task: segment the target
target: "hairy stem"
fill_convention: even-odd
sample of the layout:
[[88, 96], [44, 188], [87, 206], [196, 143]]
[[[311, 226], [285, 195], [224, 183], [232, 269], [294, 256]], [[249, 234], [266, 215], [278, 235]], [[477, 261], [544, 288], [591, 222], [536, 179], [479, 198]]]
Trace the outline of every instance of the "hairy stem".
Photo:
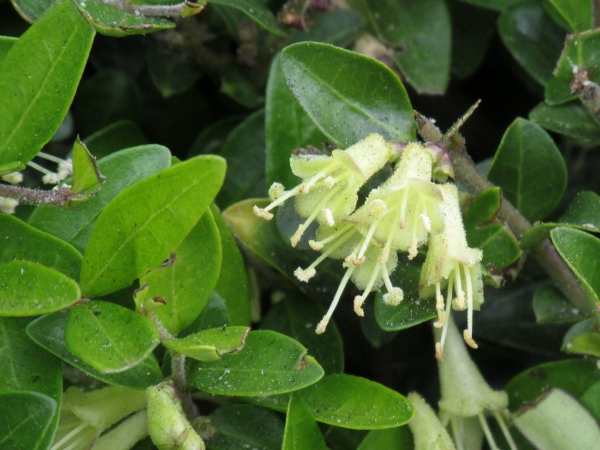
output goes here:
[[0, 196], [11, 198], [17, 200], [22, 204], [66, 206], [70, 201], [79, 196], [79, 194], [70, 193], [69, 191], [70, 187], [65, 187], [48, 191], [35, 189], [25, 188], [17, 186], [4, 184], [0, 184]]

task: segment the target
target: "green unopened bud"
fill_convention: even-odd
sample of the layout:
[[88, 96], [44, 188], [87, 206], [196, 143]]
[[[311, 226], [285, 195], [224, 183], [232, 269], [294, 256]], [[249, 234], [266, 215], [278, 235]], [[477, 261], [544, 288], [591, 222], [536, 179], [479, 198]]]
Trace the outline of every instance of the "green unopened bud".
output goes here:
[[412, 403], [414, 411], [413, 417], [408, 424], [414, 439], [414, 446], [415, 450], [454, 450], [455, 447], [445, 428], [439, 420], [436, 414], [419, 394], [413, 392], [408, 395], [408, 400]]
[[172, 384], [165, 382], [147, 389], [146, 392], [148, 403], [148, 425], [150, 436], [155, 446], [160, 450], [204, 450], [205, 446], [203, 441], [193, 428], [187, 419], [181, 405], [177, 392]]

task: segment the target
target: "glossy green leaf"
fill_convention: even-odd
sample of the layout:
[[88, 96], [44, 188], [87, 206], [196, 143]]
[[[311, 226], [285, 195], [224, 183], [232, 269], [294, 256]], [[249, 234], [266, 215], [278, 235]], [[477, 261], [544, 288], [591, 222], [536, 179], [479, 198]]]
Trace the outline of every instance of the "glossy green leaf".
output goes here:
[[212, 205], [211, 210], [220, 235], [222, 259], [219, 276], [217, 283], [214, 290], [225, 304], [230, 320], [229, 325], [233, 325], [246, 326], [250, 325], [250, 305], [248, 284], [245, 264], [243, 258], [232, 234], [229, 230], [218, 209]]
[[4, 59], [12, 47], [17, 41], [18, 39], [14, 37], [4, 36], [0, 36], [0, 69], [4, 60]]
[[153, 17], [126, 11], [113, 5], [92, 0], [77, 1], [76, 4], [82, 14], [97, 31], [108, 36], [119, 37], [138, 34], [146, 34], [175, 27], [174, 22], [158, 17]]
[[593, 11], [592, 4], [586, 0], [549, 0], [548, 2], [568, 27], [568, 32], [575, 33], [591, 29], [594, 26], [593, 21]]
[[336, 9], [336, 10], [322, 14], [315, 15], [311, 24], [307, 31], [301, 30], [295, 30], [289, 38], [289, 43], [312, 41], [326, 43], [342, 47], [347, 47], [357, 39], [363, 30], [364, 26], [364, 22], [361, 16], [354, 11], [346, 9]]
[[596, 74], [592, 68], [597, 66], [600, 62], [600, 57], [597, 52], [600, 47], [600, 30], [595, 30], [590, 32], [573, 35], [567, 37], [563, 51], [558, 62], [552, 78], [549, 79], [545, 89], [545, 100], [548, 104], [553, 105], [561, 104], [579, 97], [571, 92], [571, 83], [574, 77], [574, 67], [577, 66], [588, 69], [588, 75], [592, 81], [596, 82], [600, 81], [600, 75]]
[[408, 426], [403, 427], [399, 427], [380, 430], [374, 430], [370, 432], [361, 443], [357, 450], [378, 450], [383, 449], [406, 450], [412, 450], [414, 447], [413, 438]]
[[434, 94], [440, 94], [444, 92], [449, 81], [451, 52], [451, 23], [448, 8], [444, 0], [423, 0], [416, 2], [409, 0], [363, 0], [368, 11], [368, 17], [370, 24], [375, 30], [380, 40], [388, 46], [397, 49], [393, 54], [396, 63], [409, 83], [419, 92]]
[[200, 156], [178, 164], [140, 181], [119, 194], [109, 203], [99, 216], [87, 246], [81, 272], [80, 284], [86, 296], [91, 297], [106, 294], [127, 286], [146, 271], [159, 265], [183, 240], [198, 221], [218, 191], [223, 179], [225, 168], [224, 160], [215, 156]]
[[55, 269], [63, 274], [75, 279], [78, 277], [82, 260], [82, 256], [75, 248], [61, 240], [49, 234], [40, 231], [11, 215], [0, 214], [0, 241], [3, 245], [0, 249], [0, 262], [7, 262], [15, 260], [23, 260], [32, 261]]
[[200, 79], [202, 72], [199, 66], [186, 54], [182, 52], [175, 52], [170, 49], [155, 44], [150, 46], [147, 55], [147, 65], [150, 76], [154, 84], [165, 98], [170, 96], [183, 93], [191, 88]]
[[196, 388], [209, 393], [233, 396], [255, 396], [272, 395], [297, 390], [317, 382], [323, 375], [323, 370], [316, 360], [307, 354], [307, 350], [299, 343], [288, 337], [272, 331], [262, 330], [249, 332], [243, 351], [236, 354], [225, 355], [218, 361], [206, 363], [194, 361], [189, 364], [188, 379], [191, 385]]
[[[185, 329], [182, 334], [184, 336], [207, 329], [235, 325], [230, 317], [226, 304], [222, 297], [217, 293], [213, 291], [210, 296], [208, 301], [201, 313], [191, 326]], [[247, 325], [249, 325], [249, 320]]]
[[500, 208], [502, 199], [500, 188], [495, 187], [482, 192], [471, 204], [464, 218], [464, 223], [469, 246], [481, 249], [483, 253], [482, 264], [490, 264], [499, 269], [504, 268], [518, 260], [522, 253], [517, 240], [511, 232], [496, 216]]
[[251, 109], [259, 108], [264, 103], [264, 97], [262, 93], [251, 79], [247, 71], [237, 66], [228, 66], [223, 72], [221, 76], [221, 92], [229, 96], [235, 101], [246, 108]]
[[221, 245], [219, 233], [211, 212], [207, 210], [200, 220], [184, 240], [171, 254], [168, 261], [156, 268], [149, 271], [140, 278], [140, 288], [136, 291], [134, 299], [138, 310], [154, 314], [163, 327], [172, 334], [176, 335], [194, 321], [201, 312], [217, 282], [221, 265]]
[[84, 202], [72, 210], [67, 211], [51, 206], [38, 206], [29, 218], [29, 224], [68, 242], [80, 251], [85, 251], [90, 235], [99, 215], [106, 205], [118, 194], [137, 182], [170, 166], [171, 156], [167, 148], [157, 145], [148, 145], [126, 149], [102, 159], [98, 164], [100, 170], [106, 177], [106, 181], [95, 197]]
[[264, 177], [265, 159], [265, 143], [264, 124], [265, 118], [263, 110], [259, 110], [248, 117], [237, 127], [233, 130], [223, 144], [220, 154], [227, 160], [228, 168], [223, 186], [217, 197], [217, 204], [223, 209], [238, 201], [248, 198], [265, 195], [265, 181]]
[[596, 420], [600, 421], [600, 380], [590, 386], [585, 392], [579, 399], [583, 405], [587, 407], [590, 412], [595, 416]]
[[97, 158], [103, 158], [116, 151], [148, 144], [148, 141], [140, 128], [132, 122], [125, 120], [120, 120], [98, 131], [84, 140], [84, 142], [90, 152]]
[[282, 28], [274, 15], [268, 10], [263, 2], [259, 0], [211, 0], [210, 3], [234, 8], [246, 15], [254, 22], [268, 31], [272, 33], [281, 36], [285, 35]]
[[410, 404], [407, 399], [398, 393], [380, 384], [364, 378], [343, 374], [332, 374], [325, 377], [318, 383], [303, 390], [299, 394], [304, 399], [311, 409], [314, 417], [321, 422], [344, 428], [369, 430], [391, 428], [406, 424], [412, 416], [413, 412]]
[[585, 232], [578, 230], [564, 227], [560, 227], [551, 231], [551, 237], [554, 245], [563, 259], [571, 269], [582, 284], [595, 308], [596, 309], [600, 303], [600, 240], [597, 238]]
[[600, 359], [600, 333], [596, 332], [592, 332], [590, 333], [584, 333], [579, 335], [572, 339], [566, 348], [567, 353], [580, 354], [593, 356]]
[[92, 195], [98, 191], [106, 178], [100, 172], [97, 165], [95, 157], [91, 155], [83, 142], [78, 138], [74, 144], [72, 157], [73, 169], [73, 184], [68, 193], [79, 194], [85, 196], [87, 200]]
[[319, 361], [327, 374], [343, 372], [344, 364], [344, 355], [342, 338], [335, 323], [330, 323], [325, 332], [319, 336], [315, 332], [315, 328], [326, 312], [322, 306], [313, 300], [296, 293], [286, 293], [285, 297], [275, 304], [264, 317], [261, 323], [261, 328], [268, 329], [284, 334], [293, 338], [309, 349], [310, 353]]
[[54, 416], [58, 408], [56, 401], [50, 397], [36, 392], [0, 392], [0, 448], [7, 449], [16, 449], [41, 450], [48, 447], [50, 443], [48, 438], [55, 423]]
[[[276, 55], [271, 64], [266, 94], [265, 119], [266, 149], [266, 179], [267, 189], [273, 182], [279, 182], [289, 189], [298, 184], [298, 179], [290, 170], [290, 157], [293, 150], [310, 145], [319, 148], [326, 139], [314, 124], [285, 82], [280, 63], [280, 57]], [[260, 195], [264, 195], [265, 191]]]
[[600, 440], [600, 427], [592, 415], [577, 400], [567, 393], [559, 389], [551, 389], [543, 394], [534, 404], [523, 408], [513, 416], [513, 421], [521, 433], [526, 436], [528, 440], [538, 448], [550, 450], [590, 449], [596, 448]]
[[54, 6], [60, 3], [60, 0], [11, 0], [11, 2], [16, 11], [26, 20], [31, 23], [35, 22], [41, 18], [46, 12]]
[[582, 396], [590, 386], [600, 380], [600, 370], [592, 360], [572, 359], [542, 364], [527, 370], [511, 380], [505, 388], [509, 396], [509, 409], [514, 412], [525, 403], [533, 401], [550, 387], [560, 388], [568, 392], [576, 398]]
[[38, 315], [60, 310], [76, 303], [82, 296], [78, 285], [74, 280], [53, 269], [31, 261], [15, 260], [0, 265], [0, 316], [12, 316], [17, 317]]
[[116, 304], [95, 300], [77, 306], [69, 311], [65, 331], [65, 341], [70, 352], [75, 356], [102, 373], [112, 373], [124, 371], [140, 363], [147, 358], [159, 342], [158, 332], [150, 319]]
[[182, 338], [165, 340], [161, 343], [167, 348], [190, 357], [196, 360], [206, 362], [217, 361], [227, 354], [233, 354], [238, 353], [243, 350], [246, 338], [250, 329], [247, 327], [225, 327], [221, 328], [212, 328], [195, 333]]
[[210, 420], [217, 432], [206, 441], [208, 449], [219, 450], [227, 450], [249, 448], [265, 450], [280, 450], [284, 432], [284, 424], [277, 414], [259, 407], [249, 405], [238, 404], [220, 407], [210, 414]]
[[503, 42], [513, 56], [529, 75], [542, 85], [550, 78], [561, 51], [565, 35], [564, 31], [546, 14], [541, 4], [537, 2], [525, 2], [516, 5], [504, 11], [499, 18], [498, 29]]
[[600, 127], [591, 117], [582, 105], [578, 102], [572, 102], [560, 105], [552, 106], [542, 102], [531, 111], [529, 115], [531, 121], [551, 131], [589, 143], [600, 144]]
[[383, 64], [362, 55], [329, 45], [316, 43], [298, 43], [285, 48], [281, 55], [281, 65], [286, 82], [302, 106], [321, 131], [330, 139], [344, 147], [348, 147], [372, 133], [378, 133], [388, 140], [410, 141], [415, 139], [415, 127], [412, 108], [405, 89], [395, 74]]
[[286, 422], [282, 448], [282, 450], [302, 450], [306, 449], [323, 450], [327, 449], [324, 439], [313, 417], [310, 409], [300, 395], [296, 394], [292, 394], [288, 407], [286, 418]]
[[572, 323], [585, 318], [585, 315], [571, 304], [561, 293], [557, 288], [549, 284], [545, 284], [537, 288], [534, 293], [533, 304], [534, 311], [537, 323]]
[[84, 68], [94, 35], [93, 31], [68, 0], [58, 5], [22, 35], [7, 54], [0, 69], [0, 91], [4, 93], [0, 105], [0, 165], [16, 161], [25, 163], [32, 159], [50, 139], [59, 127], [71, 103]]
[[202, 154], [220, 154], [224, 142], [232, 131], [237, 127], [244, 118], [244, 116], [235, 115], [215, 122], [203, 129], [196, 138], [187, 154], [188, 158]]
[[537, 125], [524, 119], [518, 118], [509, 126], [504, 135], [488, 173], [489, 180], [501, 187], [504, 195], [523, 215], [531, 221], [539, 220], [551, 213], [561, 199], [566, 187], [567, 175], [565, 163], [560, 152], [548, 134]]
[[65, 342], [65, 330], [68, 315], [68, 311], [61, 311], [56, 313], [43, 316], [33, 321], [27, 328], [27, 333], [36, 343], [68, 364], [90, 376], [104, 383], [137, 389], [143, 389], [159, 383], [163, 378], [156, 359], [153, 355], [148, 356], [144, 361], [132, 368], [122, 372], [105, 374], [96, 370], [70, 353]]
[[386, 331], [395, 331], [408, 328], [436, 317], [435, 303], [435, 299], [425, 300], [421, 300], [419, 294], [419, 288], [420, 266], [414, 264], [400, 263], [391, 277], [393, 285], [402, 288], [404, 292], [404, 300], [397, 306], [386, 305], [383, 301], [383, 293], [377, 293], [375, 300], [375, 317], [380, 327]]

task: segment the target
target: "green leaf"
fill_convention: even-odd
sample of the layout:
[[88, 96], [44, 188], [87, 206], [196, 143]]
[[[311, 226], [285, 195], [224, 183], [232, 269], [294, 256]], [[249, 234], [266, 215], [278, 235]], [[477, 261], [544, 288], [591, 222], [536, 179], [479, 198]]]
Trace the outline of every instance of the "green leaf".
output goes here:
[[154, 84], [164, 97], [168, 97], [186, 92], [201, 78], [202, 71], [198, 65], [186, 54], [182, 52], [177, 52], [160, 45], [154, 44], [148, 50], [146, 59], [149, 74]]
[[29, 449], [34, 450], [48, 448], [50, 441], [52, 429], [55, 425], [54, 416], [58, 408], [55, 400], [45, 395], [34, 392], [1, 392], [0, 397], [0, 448], [11, 449]]
[[411, 419], [413, 413], [410, 403], [407, 399], [398, 393], [380, 384], [364, 378], [343, 374], [326, 375], [319, 383], [317, 383], [298, 393], [306, 402], [312, 411], [313, 415], [318, 421], [339, 427], [368, 430], [389, 428], [404, 425]]
[[215, 450], [227, 450], [249, 448], [264, 450], [280, 450], [284, 432], [284, 426], [278, 415], [262, 408], [250, 405], [237, 404], [220, 407], [209, 416], [212, 424], [217, 432], [206, 441], [208, 448]]
[[435, 302], [433, 299], [429, 300], [420, 300], [419, 289], [420, 266], [400, 261], [400, 263], [391, 277], [392, 285], [401, 287], [404, 292], [404, 300], [397, 306], [386, 305], [383, 300], [383, 293], [377, 293], [375, 300], [375, 317], [380, 327], [386, 331], [394, 331], [406, 329], [429, 320], [436, 317]]
[[564, 104], [552, 106], [542, 102], [531, 111], [529, 115], [531, 121], [551, 131], [586, 142], [594, 144], [600, 144], [600, 128], [585, 109], [579, 102], [572, 102]]
[[270, 32], [279, 36], [284, 36], [285, 34], [276, 17], [268, 10], [263, 2], [259, 0], [211, 0], [210, 3], [234, 8], [240, 11], [260, 26]]
[[65, 341], [70, 352], [75, 356], [102, 373], [110, 373], [121, 372], [137, 365], [147, 358], [159, 342], [158, 332], [150, 319], [124, 307], [108, 302], [94, 300], [74, 307], [69, 312], [65, 330]]
[[537, 448], [552, 450], [591, 449], [596, 448], [600, 439], [600, 427], [592, 415], [574, 398], [560, 389], [551, 389], [536, 400], [535, 404], [525, 407], [514, 415], [513, 421], [521, 433]]
[[84, 142], [90, 152], [97, 158], [102, 158], [117, 151], [148, 144], [148, 141], [140, 128], [135, 124], [127, 120], [120, 120], [98, 131], [84, 140]]
[[311, 145], [319, 148], [326, 139], [314, 124], [297, 100], [285, 81], [281, 68], [279, 54], [272, 61], [267, 85], [265, 114], [266, 152], [266, 178], [267, 188], [274, 182], [280, 182], [289, 189], [298, 184], [298, 178], [290, 171], [290, 158], [293, 150]]
[[261, 323], [261, 328], [268, 329], [284, 334], [293, 338], [309, 349], [317, 361], [322, 361], [321, 365], [327, 374], [343, 372], [344, 364], [344, 355], [342, 338], [335, 323], [330, 323], [323, 335], [317, 335], [314, 330], [326, 311], [320, 304], [313, 300], [305, 297], [298, 293], [291, 292], [285, 294], [285, 297], [275, 304], [264, 317]]
[[586, 406], [591, 413], [594, 414], [595, 418], [600, 421], [600, 381], [596, 382], [591, 387], [587, 389], [583, 395], [578, 398], [584, 406]]
[[588, 69], [588, 75], [591, 81], [597, 82], [600, 81], [600, 76], [594, 72], [592, 68], [597, 66], [600, 62], [600, 57], [597, 52], [600, 47], [600, 30], [595, 30], [590, 32], [567, 36], [564, 48], [552, 77], [549, 79], [545, 89], [545, 99], [548, 104], [553, 105], [561, 104], [579, 97], [573, 93], [572, 94], [570, 85], [574, 77], [574, 66]]
[[220, 154], [224, 142], [232, 131], [238, 126], [245, 117], [243, 116], [235, 115], [215, 122], [204, 128], [197, 136], [188, 152], [187, 156], [188, 158], [202, 154]]
[[567, 353], [589, 355], [600, 358], [600, 333], [596, 332], [589, 333], [584, 333], [577, 336], [573, 338], [566, 348]]
[[593, 11], [592, 4], [586, 0], [549, 0], [548, 2], [566, 25], [568, 26], [567, 30], [571, 33], [575, 33], [591, 29], [593, 28]]
[[70, 353], [65, 342], [65, 331], [68, 315], [68, 311], [61, 311], [56, 313], [43, 316], [31, 322], [27, 328], [27, 332], [30, 338], [45, 349], [75, 368], [104, 383], [137, 389], [145, 389], [162, 381], [163, 377], [156, 359], [153, 355], [148, 356], [143, 362], [126, 371], [106, 374], [99, 372]]
[[146, 34], [176, 27], [173, 21], [157, 17], [151, 17], [133, 12], [128, 12], [118, 7], [92, 0], [79, 1], [75, 2], [82, 14], [99, 33], [109, 36], [117, 37], [121, 37], [138, 34]]
[[498, 29], [502, 40], [512, 55], [525, 70], [531, 76], [542, 85], [551, 77], [555, 64], [559, 57], [565, 35], [564, 31], [545, 13], [540, 3], [536, 2], [525, 2], [515, 5], [503, 12], [500, 16], [498, 23]]
[[408, 426], [399, 427], [381, 430], [374, 430], [370, 432], [361, 443], [357, 450], [378, 450], [383, 449], [406, 450], [410, 450], [414, 449], [413, 437]]
[[381, 63], [365, 56], [326, 44], [312, 43], [298, 43], [285, 48], [281, 55], [281, 65], [286, 82], [302, 106], [317, 126], [327, 137], [345, 148], [373, 133], [381, 134], [386, 140], [410, 141], [415, 139], [415, 127], [412, 108], [405, 89], [401, 82], [391, 70]]
[[572, 323], [585, 318], [585, 315], [571, 304], [561, 293], [557, 288], [548, 284], [536, 288], [533, 299], [533, 307], [537, 323]]
[[582, 284], [588, 295], [591, 302], [592, 310], [596, 310], [600, 304], [600, 240], [592, 235], [582, 231], [564, 227], [560, 227], [551, 231], [552, 242], [561, 256]]
[[513, 5], [518, 3], [522, 3], [524, 0], [463, 0], [466, 2], [475, 5], [494, 10], [500, 11], [504, 11]]
[[154, 314], [156, 318], [171, 334], [176, 335], [194, 321], [203, 309], [217, 281], [221, 264], [221, 244], [218, 230], [210, 210], [207, 210], [200, 220], [179, 246], [171, 254], [167, 262], [143, 275], [140, 279], [140, 288], [136, 292], [134, 298], [138, 310]]
[[262, 93], [251, 79], [247, 71], [237, 66], [229, 66], [222, 72], [221, 79], [221, 92], [227, 95], [241, 105], [249, 109], [255, 109], [261, 106], [264, 101], [264, 98]]
[[98, 216], [108, 203], [118, 194], [137, 182], [170, 166], [171, 155], [167, 148], [157, 145], [148, 145], [123, 150], [100, 160], [98, 166], [107, 179], [102, 188], [95, 197], [79, 205], [75, 209], [67, 211], [51, 206], [38, 206], [31, 215], [28, 224], [70, 243], [81, 252], [85, 251], [90, 236]]
[[0, 36], [0, 69], [4, 60], [4, 59], [12, 47], [17, 41], [18, 39], [14, 37], [4, 36]]
[[520, 374], [511, 380], [505, 388], [509, 396], [509, 408], [513, 413], [525, 403], [532, 402], [551, 386], [565, 390], [576, 398], [582, 396], [590, 386], [600, 380], [600, 371], [593, 360], [572, 359], [542, 364], [531, 368]]
[[230, 319], [229, 325], [235, 325], [246, 326], [250, 325], [250, 305], [248, 283], [245, 265], [243, 258], [231, 233], [217, 208], [212, 205], [211, 210], [220, 235], [222, 254], [222, 259], [219, 276], [217, 283], [214, 290], [224, 302]]
[[327, 447], [320, 431], [313, 417], [310, 409], [300, 395], [296, 394], [292, 394], [289, 403], [286, 418], [286, 422], [282, 450], [302, 450], [306, 449], [317, 450], [326, 450]]
[[167, 258], [170, 252], [179, 245], [198, 221], [216, 194], [222, 182], [225, 170], [224, 160], [216, 156], [200, 156], [178, 164], [140, 181], [119, 194], [107, 205], [98, 218], [84, 255], [80, 281], [82, 290], [87, 297], [103, 295], [127, 286], [147, 270], [156, 267]]
[[74, 143], [72, 160], [73, 162], [73, 184], [68, 193], [80, 194], [88, 197], [97, 192], [106, 178], [100, 172], [97, 165], [95, 157], [90, 154], [84, 143], [77, 138], [76, 142]]
[[0, 241], [3, 245], [0, 249], [0, 263], [16, 260], [23, 260], [32, 261], [53, 268], [67, 276], [75, 279], [78, 278], [82, 260], [82, 256], [75, 248], [61, 240], [38, 230], [13, 216], [6, 214], [0, 214]]
[[187, 336], [183, 338], [166, 340], [162, 342], [165, 347], [178, 353], [180, 353], [199, 361], [208, 362], [220, 360], [224, 355], [238, 353], [243, 350], [250, 327], [239, 327], [231, 327], [213, 328], [201, 331]]
[[500, 208], [502, 199], [500, 188], [494, 187], [483, 192], [473, 201], [464, 217], [464, 223], [469, 246], [478, 248], [483, 251], [483, 265], [491, 264], [497, 268], [502, 269], [518, 260], [522, 253], [517, 240], [511, 232], [496, 216]]
[[531, 221], [539, 220], [551, 213], [561, 199], [566, 187], [567, 175], [565, 163], [560, 152], [548, 134], [537, 125], [524, 119], [518, 118], [510, 125], [505, 133], [489, 170], [488, 177], [495, 184], [501, 187], [505, 196], [525, 217]]
[[13, 6], [21, 16], [31, 23], [38, 21], [49, 9], [60, 3], [60, 0], [11, 0]]
[[449, 80], [451, 52], [451, 26], [448, 8], [444, 0], [423, 0], [416, 2], [409, 0], [363, 0], [368, 10], [368, 17], [380, 40], [388, 46], [398, 49], [393, 54], [396, 63], [409, 83], [419, 92], [431, 94], [442, 94], [446, 89]]
[[264, 124], [265, 118], [263, 110], [259, 110], [248, 117], [232, 131], [224, 143], [220, 155], [227, 159], [228, 169], [223, 186], [217, 197], [217, 203], [221, 208], [225, 208], [238, 201], [248, 198], [264, 195], [265, 189], [264, 169], [265, 165], [265, 143]]
[[190, 362], [188, 369], [190, 384], [196, 388], [209, 393], [233, 396], [258, 396], [271, 395], [294, 391], [300, 389], [316, 382], [323, 376], [323, 370], [316, 360], [307, 354], [306, 348], [289, 337], [270, 331], [263, 330], [249, 332], [243, 351], [237, 354], [224, 355], [220, 360], [213, 362]]
[[13, 162], [25, 163], [31, 160], [50, 139], [59, 127], [71, 103], [84, 68], [94, 35], [93, 31], [71, 4], [68, 0], [58, 5], [24, 33], [8, 52], [0, 69], [0, 90], [3, 94], [0, 106], [0, 165]]
[[206, 329], [227, 326], [234, 326], [229, 314], [224, 300], [219, 294], [213, 291], [210, 296], [208, 301], [201, 313], [191, 326], [182, 332], [183, 336]]
[[81, 297], [80, 289], [76, 282], [72, 279], [53, 269], [31, 261], [16, 260], [0, 265], [0, 316], [13, 316], [17, 317], [38, 315], [60, 310], [76, 303]]

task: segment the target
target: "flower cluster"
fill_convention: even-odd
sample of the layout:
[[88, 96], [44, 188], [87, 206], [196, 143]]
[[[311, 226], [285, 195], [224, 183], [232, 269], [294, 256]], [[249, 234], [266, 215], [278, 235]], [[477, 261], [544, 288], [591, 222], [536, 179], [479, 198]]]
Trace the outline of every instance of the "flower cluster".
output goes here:
[[[348, 282], [352, 281], [363, 293], [354, 298], [354, 309], [357, 315], [364, 316], [362, 306], [369, 293], [385, 286], [387, 293], [382, 297], [387, 305], [398, 305], [403, 299], [403, 290], [392, 283], [390, 276], [397, 266], [397, 252], [405, 252], [412, 260], [426, 244], [428, 250], [420, 281], [420, 296], [424, 299], [435, 297], [438, 316], [435, 326], [445, 330], [436, 346], [436, 355], [441, 361], [447, 321], [450, 309], [468, 309], [468, 326], [463, 336], [470, 346], [477, 347], [472, 337], [472, 311], [479, 308], [483, 301], [480, 263], [482, 256], [481, 250], [468, 248], [456, 188], [452, 183], [441, 183], [452, 173], [447, 156], [438, 146], [413, 143], [402, 145], [388, 143], [379, 135], [373, 134], [345, 150], [334, 150], [330, 156], [319, 154], [300, 154], [292, 156], [290, 162], [292, 172], [302, 179], [302, 183], [287, 192], [281, 184], [275, 183], [269, 191], [272, 203], [264, 208], [254, 207], [254, 214], [269, 221], [273, 216], [271, 210], [294, 197], [296, 212], [305, 219], [291, 238], [291, 246], [296, 246], [310, 224], [316, 221], [319, 225], [316, 235], [309, 243], [310, 247], [322, 254], [306, 268], [299, 268], [293, 273], [300, 281], [307, 282], [316, 274], [317, 266], [327, 258], [341, 259], [346, 270], [329, 309], [315, 330], [319, 334], [324, 332]], [[370, 192], [362, 205], [357, 208], [359, 199], [358, 190], [376, 173], [389, 163], [396, 163], [392, 175], [380, 186]], [[446, 299], [441, 293], [446, 288]]]

